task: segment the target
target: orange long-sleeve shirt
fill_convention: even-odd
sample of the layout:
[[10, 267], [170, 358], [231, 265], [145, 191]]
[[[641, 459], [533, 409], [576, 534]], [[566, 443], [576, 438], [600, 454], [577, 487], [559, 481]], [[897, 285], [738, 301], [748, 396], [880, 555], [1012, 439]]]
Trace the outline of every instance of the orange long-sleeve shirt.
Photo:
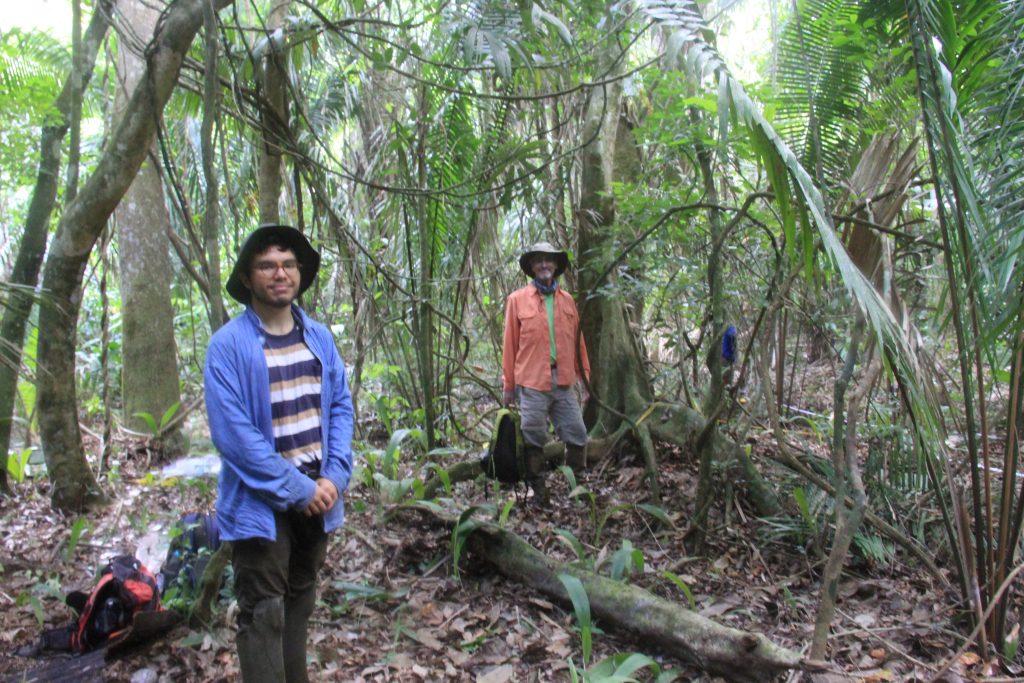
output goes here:
[[[503, 384], [506, 392], [518, 385], [541, 391], [551, 391], [550, 337], [547, 312], [543, 295], [530, 283], [509, 296], [506, 305], [503, 352]], [[555, 294], [554, 315], [557, 377], [560, 386], [570, 386], [576, 382], [580, 369], [589, 381], [590, 367], [585, 342], [581, 335], [578, 360], [576, 339], [579, 322], [579, 316], [573, 297], [559, 287]]]

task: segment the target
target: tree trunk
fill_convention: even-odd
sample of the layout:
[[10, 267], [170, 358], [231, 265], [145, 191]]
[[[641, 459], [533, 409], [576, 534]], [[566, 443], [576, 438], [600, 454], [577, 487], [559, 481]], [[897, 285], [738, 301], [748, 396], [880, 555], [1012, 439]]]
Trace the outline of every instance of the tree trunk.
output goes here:
[[[822, 585], [810, 652], [811, 659], [824, 660], [827, 652], [828, 637], [838, 598], [839, 580], [854, 536], [860, 527], [866, 513], [867, 497], [861, 476], [857, 444], [857, 422], [865, 400], [881, 369], [880, 364], [874, 360], [872, 346], [870, 340], [867, 344], [868, 350], [868, 359], [860, 381], [846, 409], [845, 428], [841, 444], [837, 437], [834, 443], [833, 466], [836, 483], [836, 497], [839, 501], [848, 492], [853, 505], [849, 507], [841, 504], [834, 507], [836, 521], [833, 542], [822, 575]], [[863, 320], [858, 320], [849, 351], [851, 355], [849, 366], [856, 362], [857, 349], [864, 326]], [[840, 431], [839, 421], [844, 417], [836, 411], [836, 430]], [[842, 406], [845, 402], [837, 399], [836, 406]]]
[[[448, 485], [452, 485], [456, 483], [474, 480], [485, 474], [479, 461], [483, 454], [479, 453], [477, 457], [453, 463], [444, 468]], [[605, 439], [592, 439], [587, 445], [587, 457], [588, 467], [592, 467], [606, 457], [619, 440], [615, 436]], [[565, 444], [559, 441], [549, 441], [543, 448], [543, 460], [547, 469], [565, 462]], [[446, 484], [434, 469], [424, 481], [422, 499], [429, 500], [437, 496]]]
[[771, 643], [763, 635], [726, 627], [638, 587], [603, 577], [573, 565], [552, 560], [509, 531], [482, 521], [466, 535], [467, 548], [505, 576], [537, 590], [571, 607], [571, 601], [558, 575], [567, 574], [577, 577], [586, 589], [592, 613], [645, 647], [652, 645], [676, 658], [731, 681], [745, 682], [770, 681], [784, 671], [806, 667], [800, 655]]
[[[215, 168], [214, 124], [220, 120], [220, 84], [218, 68], [219, 44], [215, 9], [208, 2], [204, 7], [205, 64], [203, 117], [201, 127], [201, 145], [202, 165], [205, 184], [205, 208], [203, 222], [203, 240], [209, 287], [211, 334], [227, 321], [221, 282], [221, 266], [219, 244], [220, 223], [219, 184]], [[170, 236], [174, 231], [168, 230]]]
[[[61, 115], [58, 124], [43, 127], [41, 134], [39, 167], [36, 184], [29, 207], [25, 225], [9, 284], [24, 286], [10, 288], [2, 322], [0, 326], [0, 338], [8, 345], [11, 363], [0, 363], [0, 454], [6, 455], [9, 450], [18, 375], [25, 329], [34, 299], [27, 291], [35, 288], [45, 252], [49, 221], [56, 201], [57, 186], [60, 174], [61, 143], [68, 129], [68, 118], [72, 100], [74, 84], [78, 83], [82, 89], [89, 82], [99, 49], [109, 27], [111, 0], [101, 0], [97, 5], [84, 37], [81, 56], [72, 68], [81, 69], [79, 77], [70, 75], [53, 107]], [[0, 491], [9, 491], [6, 468], [0, 468]]]
[[434, 289], [435, 251], [438, 238], [436, 234], [436, 220], [428, 216], [428, 203], [426, 195], [429, 185], [428, 165], [426, 144], [429, 137], [429, 98], [427, 86], [421, 86], [418, 95], [420, 113], [417, 119], [417, 146], [414, 160], [415, 168], [410, 170], [410, 174], [415, 173], [416, 184], [425, 192], [415, 199], [416, 222], [404, 221], [407, 244], [418, 244], [418, 273], [411, 257], [409, 264], [411, 281], [417, 301], [409, 303], [412, 309], [412, 329], [417, 358], [416, 364], [424, 414], [423, 421], [428, 451], [436, 447], [436, 387], [434, 367], [434, 352], [437, 334], [434, 323]]
[[[615, 433], [621, 421], [621, 415], [635, 415], [641, 413], [649, 403], [651, 391], [636, 340], [629, 327], [627, 312], [622, 298], [588, 295], [606, 284], [597, 280], [614, 255], [612, 251], [616, 236], [614, 195], [612, 185], [615, 174], [615, 147], [620, 124], [621, 87], [618, 81], [592, 89], [580, 138], [586, 142], [580, 153], [580, 199], [576, 212], [579, 240], [579, 269], [577, 298], [579, 302], [582, 333], [592, 360], [591, 394], [594, 399], [586, 406], [585, 417], [592, 433], [602, 435]], [[599, 62], [610, 64], [613, 55], [600, 55]]]
[[[146, 412], [158, 423], [167, 410], [180, 402], [178, 367], [169, 284], [173, 278], [166, 235], [170, 228], [170, 218], [165, 204], [162, 182], [154, 163], [157, 156], [150, 146], [151, 152], [115, 211], [115, 221], [118, 231], [122, 309], [122, 387], [123, 421], [130, 429], [141, 432], [147, 431], [146, 422], [135, 415]], [[115, 119], [122, 114], [129, 95], [139, 83], [146, 65], [137, 54], [123, 48], [119, 53], [120, 82], [115, 105]], [[148, 36], [153, 34], [159, 15], [158, 11], [136, 0], [120, 0], [118, 6], [135, 35]], [[160, 436], [168, 455], [179, 455], [183, 449], [183, 440], [179, 429]]]
[[280, 220], [279, 204], [283, 182], [282, 167], [282, 152], [285, 137], [277, 133], [288, 126], [286, 91], [286, 68], [287, 55], [283, 48], [285, 42], [277, 32], [283, 27], [289, 0], [275, 0], [271, 8], [267, 22], [267, 39], [269, 43], [266, 56], [262, 63], [262, 97], [260, 111], [263, 134], [262, 138], [263, 146], [259, 161], [259, 211], [261, 224], [277, 224]]
[[[715, 206], [719, 203], [711, 152], [697, 134], [696, 151], [703, 183], [704, 199], [708, 204], [709, 249], [707, 267], [708, 304], [707, 317], [710, 330], [710, 343], [705, 362], [709, 373], [709, 383], [702, 405], [704, 416], [710, 420], [706, 428], [711, 430], [709, 436], [717, 435], [717, 417], [726, 398], [724, 392], [725, 384], [723, 359], [719, 350], [724, 330], [724, 295], [722, 284], [722, 272], [721, 253], [724, 241], [720, 212]], [[696, 555], [703, 552], [709, 511], [715, 495], [712, 464], [714, 456], [713, 439], [704, 437], [696, 445], [700, 465], [695, 504], [695, 511], [691, 529], [694, 533], [692, 540], [692, 549]], [[700, 115], [691, 108], [691, 121], [698, 132], [701, 127]]]
[[[750, 501], [759, 516], [769, 517], [781, 514], [782, 508], [775, 491], [756, 469], [740, 445], [716, 433], [711, 442], [715, 460], [730, 464], [732, 481], [743, 486]], [[696, 411], [677, 405], [655, 405], [659, 412], [652, 413], [653, 419], [642, 422], [640, 432], [645, 427], [652, 437], [688, 449], [695, 438], [703, 431], [705, 424], [703, 417]], [[587, 467], [592, 468], [614, 452], [621, 444], [621, 437], [629, 428], [625, 423], [618, 433], [604, 437], [590, 438], [587, 449]], [[470, 460], [454, 463], [445, 467], [449, 484], [475, 479], [483, 473], [477, 457]], [[558, 441], [549, 441], [544, 448], [544, 461], [548, 466], [564, 462], [565, 445]], [[437, 473], [432, 473], [424, 482], [423, 499], [434, 498], [444, 485]]]
[[[742, 485], [759, 516], [770, 517], [781, 513], [782, 507], [775, 490], [760, 474], [739, 444], [714, 430], [706, 437], [713, 461], [725, 464], [733, 468], [730, 474], [734, 482]], [[661, 413], [655, 413], [647, 423], [652, 434], [657, 439], [680, 446], [685, 449], [692, 449], [696, 440], [706, 431], [706, 419], [698, 412], [681, 405], [666, 405]]]
[[[148, 52], [147, 68], [93, 173], [78, 196], [67, 208], [59, 224], [43, 273], [43, 286], [51, 299], [40, 311], [39, 367], [37, 394], [40, 407], [40, 427], [45, 459], [52, 484], [51, 501], [56, 508], [68, 511], [79, 510], [103, 498], [88, 467], [79, 430], [75, 384], [75, 344], [83, 275], [92, 249], [107, 220], [135, 178], [155, 135], [156, 123], [175, 85], [184, 56], [203, 21], [203, 0], [176, 0], [169, 7]], [[229, 0], [215, 0], [218, 9], [229, 4]]]

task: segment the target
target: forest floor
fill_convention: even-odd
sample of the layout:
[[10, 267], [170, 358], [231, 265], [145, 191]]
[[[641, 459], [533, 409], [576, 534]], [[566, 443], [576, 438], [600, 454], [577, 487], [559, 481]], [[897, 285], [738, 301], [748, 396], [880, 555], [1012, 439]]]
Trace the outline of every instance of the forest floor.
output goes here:
[[[333, 535], [310, 636], [313, 681], [569, 681], [571, 666], [582, 667], [580, 634], [573, 610], [530, 587], [507, 579], [472, 556], [461, 557], [457, 579], [452, 570], [451, 533], [419, 511], [380, 504], [378, 493], [356, 478], [346, 497], [348, 516], [345, 531]], [[568, 497], [567, 479], [557, 471], [549, 476], [553, 504], [546, 510], [536, 510], [522, 501], [513, 508], [506, 525], [541, 551], [565, 561], [577, 558], [564, 530], [582, 542], [587, 561], [606, 576], [614, 569], [616, 553], [628, 542], [642, 554], [643, 566], [627, 579], [727, 626], [759, 632], [777, 644], [806, 654], [813, 627], [823, 560], [816, 546], [823, 538], [810, 525], [800, 530], [797, 505], [787, 519], [758, 520], [748, 511], [742, 486], [721, 485], [705, 552], [690, 556], [683, 545], [698, 469], [691, 457], [665, 448], [661, 453], [661, 504], [675, 524], [659, 525], [636, 504], [653, 502], [640, 465], [629, 452], [582, 475], [580, 483], [596, 495], [593, 509], [585, 496]], [[61, 602], [66, 591], [89, 587], [97, 567], [115, 553], [135, 553], [146, 534], [168, 526], [184, 511], [211, 507], [216, 487], [212, 478], [163, 480], [138, 458], [121, 462], [118, 476], [104, 480], [113, 504], [80, 520], [55, 514], [49, 507], [46, 479], [16, 483], [16, 496], [0, 501], [0, 680], [14, 680], [47, 661], [16, 656], [14, 651], [37, 640], [43, 628], [68, 623], [73, 613]], [[794, 673], [779, 680], [852, 681], [922, 681], [931, 679], [951, 657], [953, 665], [940, 681], [983, 680], [995, 670], [972, 650], [953, 658], [963, 641], [954, 624], [955, 590], [938, 582], [902, 552], [888, 549], [871, 562], [853, 555], [841, 586], [830, 646], [831, 674]], [[103, 680], [138, 683], [239, 681], [233, 646], [234, 607], [229, 599], [221, 603], [209, 628], [194, 630], [182, 625], [164, 636], [107, 663]], [[683, 681], [720, 680], [634, 641], [630, 635], [597, 622], [591, 664], [618, 653], [644, 652]], [[483, 506], [478, 516], [491, 518], [513, 494], [480, 480], [457, 484], [452, 493], [454, 507]], [[752, 430], [747, 437], [755, 458], [774, 481], [792, 476], [758, 455], [776, 447], [770, 435]], [[675, 575], [689, 589], [689, 596], [665, 572]]]

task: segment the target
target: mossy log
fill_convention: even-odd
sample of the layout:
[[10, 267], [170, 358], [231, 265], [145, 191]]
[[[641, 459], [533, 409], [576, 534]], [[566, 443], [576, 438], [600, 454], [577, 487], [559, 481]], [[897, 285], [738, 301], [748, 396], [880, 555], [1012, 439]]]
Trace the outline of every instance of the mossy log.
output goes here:
[[[454, 463], [445, 469], [450, 484], [474, 480], [484, 474], [480, 462], [482, 453], [472, 459]], [[592, 467], [607, 456], [614, 442], [614, 439], [593, 439], [588, 443], [587, 452], [588, 467]], [[564, 462], [565, 452], [564, 444], [557, 441], [547, 443], [544, 449], [544, 458], [550, 467], [554, 467]], [[434, 470], [424, 482], [424, 499], [430, 499], [436, 497], [443, 488], [444, 483]]]
[[[558, 575], [570, 574], [581, 581], [588, 595], [592, 614], [603, 621], [602, 628], [614, 628], [645, 647], [654, 646], [667, 654], [710, 673], [741, 683], [769, 681], [787, 670], [816, 668], [797, 653], [772, 643], [762, 635], [721, 625], [666, 599], [661, 598], [641, 588], [606, 578], [584, 569], [549, 558], [512, 532], [489, 523], [483, 523], [467, 533], [466, 546], [472, 556], [480, 558], [503, 575], [540, 591], [570, 608], [572, 603]], [[444, 519], [451, 526], [453, 519]]]
[[[762, 476], [750, 458], [739, 444], [716, 432], [711, 438], [711, 446], [717, 462], [725, 463], [737, 473], [735, 479], [744, 483], [748, 496], [759, 516], [768, 517], [779, 515], [783, 509], [773, 488]], [[653, 438], [688, 449], [692, 447], [694, 441], [704, 430], [705, 420], [698, 412], [680, 405], [661, 403], [644, 423]], [[592, 438], [587, 445], [587, 466], [592, 468], [610, 455], [612, 451], [630, 431], [623, 426], [618, 433], [604, 438]], [[478, 458], [455, 463], [446, 468], [450, 484], [474, 480], [483, 473]], [[556, 440], [547, 444], [544, 450], [545, 460], [553, 467], [564, 462], [564, 445]], [[443, 487], [443, 481], [432, 472], [424, 484], [424, 498], [429, 499], [437, 496]]]
[[[603, 627], [618, 630], [629, 638], [710, 673], [738, 683], [755, 683], [774, 680], [779, 674], [796, 669], [808, 671], [821, 669], [821, 664], [808, 661], [798, 653], [776, 645], [760, 634], [724, 626], [638, 587], [609, 579], [574, 565], [549, 558], [511, 531], [486, 522], [479, 522], [466, 532], [464, 541], [471, 557], [477, 557], [506, 577], [536, 589], [571, 609], [571, 600], [558, 575], [569, 574], [579, 579], [587, 593], [592, 614], [604, 622]], [[456, 523], [455, 517], [431, 509], [421, 508], [450, 527]]]

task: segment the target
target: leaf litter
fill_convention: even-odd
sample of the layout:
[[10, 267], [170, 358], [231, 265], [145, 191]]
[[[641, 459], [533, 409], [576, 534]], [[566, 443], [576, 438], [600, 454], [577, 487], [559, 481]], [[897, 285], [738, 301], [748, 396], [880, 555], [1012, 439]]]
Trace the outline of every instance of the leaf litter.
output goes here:
[[[309, 637], [310, 676], [313, 681], [447, 681], [483, 683], [569, 680], [569, 662], [581, 667], [580, 635], [572, 609], [530, 587], [507, 579], [470, 556], [462, 556], [457, 579], [451, 568], [451, 531], [426, 523], [421, 515], [379, 503], [377, 494], [355, 480], [346, 496], [347, 528], [332, 536]], [[605, 520], [599, 534], [586, 500], [569, 496], [567, 484], [556, 471], [548, 477], [553, 501], [550, 510], [533, 510], [520, 502], [514, 506], [506, 525], [558, 561], [576, 561], [580, 546], [599, 573], [610, 574], [613, 556], [626, 540], [643, 555], [643, 568], [628, 579], [653, 592], [687, 605], [728, 626], [761, 632], [780, 645], [799, 651], [808, 645], [813, 627], [821, 562], [808, 549], [776, 534], [745, 507], [741, 491], [712, 511], [708, 550], [703, 557], [688, 557], [683, 540], [698, 468], [690, 457], [668, 449], [658, 455], [667, 498], [663, 505], [674, 526], [659, 528], [635, 505], [650, 502], [641, 462], [624, 452], [616, 465], [583, 474], [579, 482], [600, 497], [602, 508], [631, 503]], [[115, 553], [135, 553], [147, 532], [167, 528], [186, 510], [213, 509], [216, 484], [203, 478], [162, 480], [135, 469], [128, 459], [104, 484], [113, 504], [80, 517], [57, 514], [49, 507], [49, 484], [44, 478], [15, 484], [15, 496], [0, 500], [0, 678], [9, 679], [40, 665], [40, 660], [15, 656], [14, 651], [35, 641], [43, 629], [69, 623], [73, 613], [62, 603], [65, 592], [90, 586], [96, 567]], [[914, 565], [897, 557], [886, 565], [850, 562], [842, 586], [829, 649], [834, 672], [804, 680], [926, 681], [963, 641], [953, 627], [955, 596]], [[211, 625], [197, 630], [185, 626], [109, 662], [103, 675], [109, 681], [221, 683], [240, 680], [234, 652], [234, 604], [220, 602]], [[661, 654], [606, 625], [596, 623], [591, 663], [618, 653], [645, 652], [686, 682], [719, 680]], [[491, 504], [499, 510], [512, 493], [480, 480], [454, 485], [452, 509]], [[946, 679], [978, 678], [991, 667], [971, 651], [957, 660]], [[753, 440], [753, 450], [775, 447], [768, 434]], [[689, 597], [664, 574], [675, 573], [691, 592]], [[566, 530], [580, 542], [578, 547], [566, 540]]]

